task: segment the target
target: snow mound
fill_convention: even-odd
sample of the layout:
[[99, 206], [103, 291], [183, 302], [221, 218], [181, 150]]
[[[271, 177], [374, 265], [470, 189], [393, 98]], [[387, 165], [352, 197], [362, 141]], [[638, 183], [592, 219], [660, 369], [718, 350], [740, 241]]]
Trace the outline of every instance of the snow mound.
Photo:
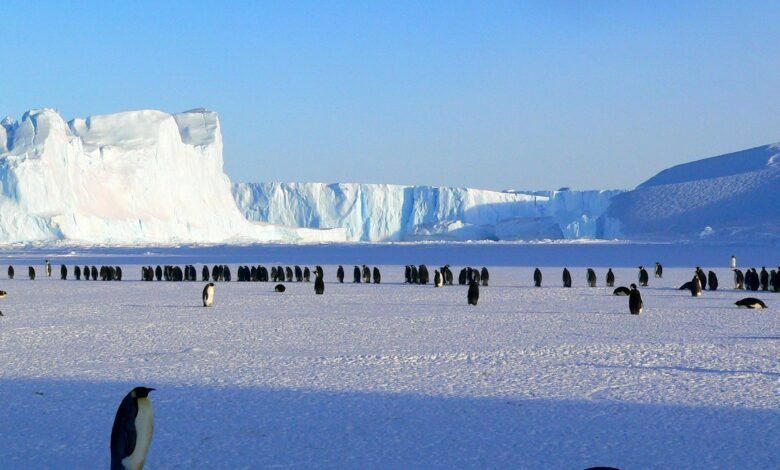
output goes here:
[[241, 183], [233, 185], [233, 193], [239, 208], [247, 219], [273, 224], [321, 229], [340, 227], [345, 228], [348, 239], [354, 241], [498, 240], [519, 240], [599, 238], [603, 235], [598, 220], [608, 206], [611, 197], [622, 191], [544, 191], [538, 192], [494, 191], [465, 188], [344, 183]]
[[773, 144], [675, 166], [661, 172], [632, 191], [616, 196], [607, 212], [607, 219], [630, 239], [689, 240], [702, 238], [726, 240], [745, 238], [755, 241], [780, 238], [780, 206], [776, 203], [780, 195], [780, 144]]
[[344, 240], [343, 230], [316, 231], [252, 224], [238, 212], [230, 191], [231, 183], [223, 170], [222, 137], [217, 113], [201, 109], [174, 115], [152, 110], [132, 111], [73, 120], [66, 123], [54, 109], [29, 110], [19, 121], [7, 118], [0, 122], [0, 243], [64, 241], [85, 244], [151, 244], [283, 241], [329, 241]]

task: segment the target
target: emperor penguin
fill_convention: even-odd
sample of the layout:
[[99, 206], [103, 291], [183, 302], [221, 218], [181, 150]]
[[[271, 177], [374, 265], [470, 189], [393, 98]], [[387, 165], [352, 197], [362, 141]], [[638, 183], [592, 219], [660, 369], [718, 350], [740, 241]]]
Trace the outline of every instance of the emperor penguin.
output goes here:
[[77, 264], [74, 268], [74, 275], [76, 279], [76, 280], [80, 280], [81, 274], [81, 270], [79, 266]]
[[51, 265], [48, 259], [46, 259], [45, 262], [45, 273], [47, 277], [51, 277], [51, 274], [52, 270]]
[[765, 303], [759, 299], [750, 297], [746, 297], [734, 303], [740, 308], [758, 309], [767, 308]]
[[606, 275], [606, 283], [607, 287], [614, 287], [615, 279], [614, 273], [612, 271], [610, 267]]
[[638, 278], [640, 286], [647, 286], [649, 281], [649, 276], [646, 270], [643, 266], [639, 266], [639, 271]]
[[542, 281], [542, 273], [539, 268], [535, 268], [533, 275], [534, 282], [534, 286], [537, 287], [541, 287]]
[[315, 271], [315, 279], [314, 286], [315, 294], [319, 295], [323, 295], [325, 287], [323, 278], [320, 274], [319, 272]]
[[343, 283], [344, 279], [344, 270], [342, 265], [339, 265], [337, 271], [337, 279], [339, 283]]
[[568, 288], [570, 288], [572, 282], [570, 273], [568, 269], [564, 267], [562, 277], [563, 283], [563, 287]]
[[736, 269], [737, 267], [737, 263], [736, 256], [732, 255], [731, 257], [730, 266], [731, 269]]
[[443, 287], [443, 277], [441, 274], [438, 270], [434, 270], [434, 287]]
[[692, 280], [691, 292], [692, 296], [696, 297], [701, 296], [702, 292], [702, 286], [701, 281], [698, 275], [694, 275], [693, 279]]
[[702, 289], [702, 290], [706, 289], [707, 285], [707, 277], [703, 270], [699, 267], [697, 265], [696, 270], [696, 275], [699, 279]]
[[630, 296], [631, 290], [628, 288], [624, 286], [620, 286], [615, 289], [614, 288], [613, 295], [618, 296]]
[[734, 289], [740, 290], [744, 290], [745, 286], [745, 282], [744, 275], [742, 271], [736, 268], [733, 269], [734, 275]]
[[765, 267], [762, 266], [762, 269], [760, 273], [760, 282], [761, 290], [766, 291], [768, 290], [769, 286], [769, 274]]
[[208, 266], [204, 265], [202, 269], [202, 280], [208, 282], [209, 280], [209, 270]]
[[379, 269], [375, 266], [372, 271], [373, 281], [376, 285], [381, 283], [381, 274]]
[[29, 266], [28, 269], [28, 275], [30, 280], [34, 280], [36, 276], [36, 274], [35, 269], [31, 266]]
[[362, 269], [362, 274], [363, 282], [366, 283], [371, 283], [371, 271], [369, 267], [363, 264]]
[[67, 268], [65, 264], [62, 264], [61, 267], [60, 272], [61, 276], [61, 280], [66, 280], [67, 278]]
[[[311, 271], [309, 267], [304, 267], [303, 272], [303, 281], [306, 282], [310, 282], [311, 278]], [[315, 275], [316, 277], [316, 272]]]
[[634, 315], [638, 315], [642, 313], [643, 309], [643, 303], [640, 292], [635, 284], [631, 284], [631, 287], [629, 295], [629, 309], [630, 313]]
[[361, 271], [359, 267], [355, 265], [353, 271], [353, 283], [360, 283], [361, 281]]
[[9, 266], [7, 271], [9, 279], [14, 279], [14, 273], [15, 275], [14, 269], [12, 265], [9, 265]]
[[127, 394], [118, 407], [112, 429], [110, 442], [111, 470], [139, 470], [143, 468], [151, 443], [154, 427], [154, 412], [151, 402], [148, 397], [149, 393], [156, 389], [144, 387], [136, 387]]
[[712, 270], [708, 271], [708, 280], [709, 290], [714, 291], [716, 291], [718, 287], [718, 279], [716, 275]]
[[656, 262], [655, 265], [655, 271], [654, 273], [656, 278], [662, 278], [663, 274], [663, 267], [660, 262]]
[[478, 302], [479, 298], [479, 285], [477, 282], [472, 280], [469, 286], [467, 293], [467, 298], [468, 304], [476, 306]]
[[489, 272], [487, 268], [486, 267], [482, 267], [480, 273], [481, 281], [483, 286], [487, 287], [489, 283]]
[[595, 272], [592, 268], [588, 268], [587, 271], [586, 278], [587, 284], [588, 282], [589, 287], [596, 287], [597, 283], [597, 278]]
[[215, 289], [215, 285], [213, 282], [209, 282], [209, 283], [205, 285], [202, 293], [203, 305], [205, 307], [209, 307], [213, 306]]

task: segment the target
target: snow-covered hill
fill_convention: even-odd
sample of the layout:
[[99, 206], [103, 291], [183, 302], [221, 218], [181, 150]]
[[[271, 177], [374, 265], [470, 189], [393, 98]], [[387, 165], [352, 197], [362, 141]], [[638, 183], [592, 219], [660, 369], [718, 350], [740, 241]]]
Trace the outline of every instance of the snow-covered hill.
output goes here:
[[780, 144], [773, 144], [678, 165], [663, 171], [631, 191], [616, 196], [607, 212], [608, 221], [627, 238], [638, 240], [672, 240], [695, 239], [756, 241], [780, 239], [780, 148]]
[[577, 191], [503, 192], [463, 188], [341, 183], [241, 183], [233, 185], [234, 196], [241, 211], [248, 219], [282, 225], [315, 228], [345, 228], [348, 239], [358, 241], [482, 240], [518, 240], [600, 238], [605, 235], [597, 220], [606, 209], [612, 196], [622, 191]]
[[173, 115], [151, 110], [135, 111], [78, 119], [67, 122], [53, 109], [29, 110], [18, 123], [7, 117], [0, 125], [0, 243], [64, 241], [89, 244], [156, 244], [243, 241], [298, 241], [343, 240], [343, 230], [315, 231], [251, 224], [238, 211], [230, 191], [230, 182], [223, 170], [222, 139], [218, 114], [201, 109]]

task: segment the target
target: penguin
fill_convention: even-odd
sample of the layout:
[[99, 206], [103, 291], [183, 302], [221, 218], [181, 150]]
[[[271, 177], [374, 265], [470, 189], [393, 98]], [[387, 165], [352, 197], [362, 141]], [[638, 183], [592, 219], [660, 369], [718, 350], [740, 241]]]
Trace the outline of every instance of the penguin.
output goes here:
[[418, 272], [419, 278], [419, 284], [426, 285], [428, 284], [430, 279], [429, 276], [429, 272], [427, 266], [423, 264], [419, 266]]
[[231, 271], [228, 265], [223, 265], [221, 269], [221, 274], [222, 272], [221, 279], [226, 282], [230, 282], [232, 278], [231, 275]]
[[317, 265], [314, 270], [318, 275], [324, 279], [324, 271], [322, 267], [323, 266]]
[[360, 283], [361, 281], [361, 271], [359, 267], [355, 265], [353, 271], [353, 283]]
[[691, 292], [691, 296], [698, 297], [702, 295], [702, 286], [700, 278], [698, 275], [695, 275], [692, 280]]
[[730, 267], [732, 270], [737, 268], [737, 263], [736, 256], [732, 255], [731, 258], [730, 263]]
[[79, 266], [77, 264], [74, 268], [74, 275], [76, 279], [76, 280], [80, 280], [81, 274], [81, 270]]
[[769, 287], [769, 274], [765, 267], [763, 265], [760, 274], [760, 287], [762, 291], [767, 291]]
[[85, 265], [83, 271], [85, 281], [90, 279], [90, 271], [89, 267]]
[[643, 302], [640, 293], [635, 284], [631, 284], [631, 287], [629, 297], [629, 309], [630, 313], [634, 315], [638, 315], [642, 313], [643, 309]]
[[8, 274], [9, 279], [13, 280], [14, 278], [15, 271], [12, 265], [9, 265], [7, 272]]
[[745, 281], [743, 272], [740, 270], [735, 268], [733, 269], [734, 275], [734, 289], [740, 290], [744, 290], [745, 286]]
[[291, 268], [288, 266], [286, 266], [285, 269], [286, 281], [289, 282], [293, 282], [294, 273], [293, 272], [292, 268]]
[[378, 268], [379, 267], [374, 267], [373, 270], [372, 274], [373, 278], [373, 282], [376, 284], [380, 284], [381, 282], [381, 274]]
[[28, 270], [28, 276], [30, 280], [35, 280], [36, 274], [36, 273], [33, 267], [29, 265]]
[[303, 281], [306, 282], [310, 282], [311, 280], [311, 272], [309, 268], [310, 267], [305, 267], [303, 271]]
[[780, 292], [780, 267], [778, 267], [778, 269], [772, 271], [775, 273], [774, 280], [772, 283], [774, 293], [775, 292]]
[[47, 277], [51, 277], [52, 270], [51, 265], [48, 259], [46, 259], [45, 262], [45, 273]]
[[471, 281], [477, 282], [479, 284], [481, 280], [481, 276], [480, 271], [475, 268], [471, 268]]
[[121, 281], [122, 279], [122, 270], [120, 266], [116, 266], [115, 269], [115, 280], [117, 281]]
[[696, 269], [696, 275], [699, 279], [702, 289], [702, 290], [706, 289], [707, 285], [707, 277], [704, 272], [701, 268], [697, 266]]
[[110, 442], [111, 470], [119, 470], [142, 469], [144, 465], [151, 443], [154, 426], [154, 412], [151, 402], [148, 397], [149, 393], [156, 389], [144, 387], [136, 387], [127, 394], [118, 407], [112, 429]]
[[207, 282], [209, 282], [209, 274], [210, 274], [208, 266], [204, 265], [202, 269], [202, 281]]
[[592, 268], [588, 268], [587, 271], [586, 278], [587, 284], [588, 282], [589, 287], [596, 287], [597, 282], [597, 278], [595, 272]]
[[443, 277], [439, 271], [435, 269], [434, 274], [434, 287], [443, 287]]
[[371, 270], [366, 265], [362, 265], [362, 274], [363, 282], [366, 283], [371, 283]]
[[630, 290], [630, 289], [624, 286], [621, 286], [613, 290], [613, 295], [618, 296], [629, 296], [631, 291]]
[[107, 270], [106, 266], [101, 266], [100, 271], [99, 269], [99, 274], [102, 281], [106, 281], [107, 279]]
[[61, 280], [66, 280], [67, 278], [67, 272], [68, 274], [67, 268], [65, 264], [62, 264], [61, 267], [60, 272], [61, 276]]
[[571, 286], [571, 282], [572, 282], [570, 273], [568, 269], [564, 267], [562, 276], [563, 286], [565, 288], [570, 288]]
[[303, 282], [303, 273], [302, 269], [299, 265], [295, 265], [293, 269], [294, 269], [294, 273], [295, 281], [298, 282]]
[[274, 288], [275, 291], [278, 292], [285, 292], [286, 289], [284, 285], [282, 284], [277, 284]]
[[766, 304], [761, 300], [756, 298], [748, 297], [737, 301], [735, 303], [739, 308], [758, 309], [767, 308]]
[[98, 275], [98, 271], [96, 267], [96, 266], [93, 265], [91, 268], [92, 280], [95, 281], [97, 280]]
[[489, 281], [489, 273], [486, 267], [482, 267], [480, 273], [482, 285], [487, 288]]
[[479, 298], [479, 285], [476, 281], [472, 281], [469, 286], [467, 293], [467, 298], [468, 304], [476, 306], [478, 302]]
[[607, 287], [614, 287], [615, 279], [614, 273], [612, 271], [610, 267], [606, 275], [606, 283]]
[[323, 278], [318, 274], [320, 273], [315, 273], [315, 277], [314, 288], [315, 294], [319, 295], [323, 295], [325, 287]]
[[680, 286], [678, 289], [679, 290], [684, 290], [691, 291], [693, 287], [693, 281], [688, 281]]
[[404, 276], [405, 282], [403, 283], [411, 284], [411, 267], [410, 265], [406, 265], [404, 269]]
[[466, 268], [463, 268], [459, 273], [459, 277], [458, 279], [459, 285], [466, 285], [468, 272]]
[[655, 277], [658, 278], [662, 278], [663, 274], [663, 267], [660, 262], [656, 262], [655, 265]]
[[[337, 271], [337, 279], [339, 283], [343, 283], [344, 279], [344, 270], [342, 265], [339, 265]], [[407, 265], [407, 269], [408, 271], [408, 267]]]
[[0, 299], [2, 299], [6, 297], [7, 297], [7, 292], [5, 291], [0, 290]]
[[211, 307], [213, 306], [215, 290], [215, 286], [213, 282], [209, 282], [209, 283], [205, 285], [202, 293], [203, 307]]
[[535, 268], [533, 275], [534, 282], [534, 286], [537, 287], [541, 287], [542, 281], [542, 273], [539, 268]]
[[453, 274], [448, 265], [444, 267], [446, 267], [446, 273], [447, 274], [443, 273], [445, 284], [447, 284], [451, 286], [453, 285]]
[[750, 290], [754, 291], [758, 291], [759, 290], [760, 282], [759, 275], [755, 268], [751, 268], [751, 273]]
[[647, 286], [649, 281], [649, 276], [647, 272], [644, 268], [643, 266], [639, 266], [639, 271], [638, 278], [640, 286]]
[[716, 291], [718, 287], [718, 280], [716, 275], [711, 269], [708, 273], [708, 280], [709, 290], [714, 291]]
[[419, 284], [419, 273], [416, 265], [411, 265], [411, 283], [414, 284]]
[[155, 277], [157, 281], [161, 281], [162, 279], [163, 273], [162, 269], [160, 265], [157, 265], [155, 269]]

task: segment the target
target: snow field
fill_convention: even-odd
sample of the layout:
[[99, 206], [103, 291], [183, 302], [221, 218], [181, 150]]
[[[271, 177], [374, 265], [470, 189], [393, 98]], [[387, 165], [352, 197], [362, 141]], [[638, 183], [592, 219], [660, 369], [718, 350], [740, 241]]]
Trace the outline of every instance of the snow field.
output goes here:
[[[624, 468], [776, 468], [780, 463], [777, 451], [780, 440], [780, 326], [776, 318], [780, 294], [733, 291], [730, 270], [716, 267], [722, 290], [695, 298], [676, 288], [693, 276], [693, 268], [669, 268], [642, 291], [645, 314], [629, 316], [627, 297], [616, 297], [603, 285], [607, 267], [595, 267], [600, 287], [585, 288], [585, 268], [571, 268], [574, 288], [561, 288], [561, 267], [543, 268], [543, 288], [532, 288], [532, 267], [489, 267], [491, 278], [476, 307], [466, 305], [466, 287], [403, 285], [403, 265], [381, 265], [383, 284], [336, 284], [334, 265], [325, 265], [326, 294], [315, 297], [312, 283], [286, 283], [286, 293], [273, 293], [274, 283], [217, 283], [215, 308], [202, 308], [200, 298], [203, 282], [140, 282], [140, 265], [123, 265], [124, 282], [81, 281], [39, 277], [31, 282], [19, 264], [15, 281], [7, 280], [1, 265], [0, 288], [10, 294], [0, 302], [0, 401], [6, 406], [0, 417], [5, 443], [0, 449], [0, 468], [91, 468], [107, 466], [110, 428], [120, 399], [136, 384], [158, 388], [151, 396], [156, 409], [156, 429], [147, 468], [442, 468], [446, 467], [567, 468], [608, 465]], [[764, 299], [770, 308], [763, 311], [738, 310], [732, 302], [748, 295]], [[636, 268], [616, 268], [617, 286], [636, 282]], [[344, 265], [349, 280], [353, 265]]]

